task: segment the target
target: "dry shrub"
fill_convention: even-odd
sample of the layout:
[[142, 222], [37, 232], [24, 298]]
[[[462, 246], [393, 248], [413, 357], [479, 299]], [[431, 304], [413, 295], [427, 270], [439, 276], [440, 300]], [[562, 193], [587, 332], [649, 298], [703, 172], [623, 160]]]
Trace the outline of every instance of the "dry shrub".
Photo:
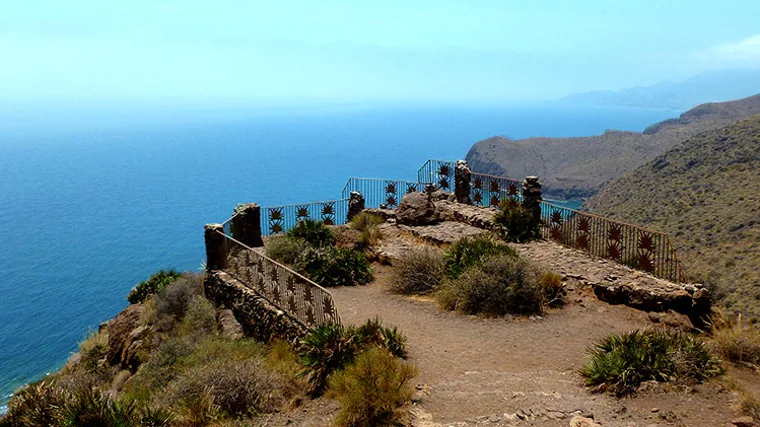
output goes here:
[[403, 408], [410, 402], [413, 392], [411, 381], [417, 374], [417, 368], [394, 357], [382, 348], [372, 348], [358, 356], [354, 362], [343, 370], [331, 377], [328, 388], [330, 396], [340, 403], [341, 408], [335, 420], [336, 426], [373, 426], [392, 425], [401, 421], [404, 416]]
[[445, 309], [458, 311], [469, 314], [482, 314], [488, 316], [500, 316], [508, 313], [521, 314], [530, 314], [541, 313], [547, 301], [541, 281], [541, 272], [534, 264], [509, 254], [493, 256], [485, 260], [481, 266], [468, 268], [460, 277], [446, 281], [436, 296], [440, 306]]
[[190, 300], [178, 329], [179, 334], [185, 336], [190, 336], [198, 339], [208, 335], [214, 335], [217, 331], [216, 309], [213, 304], [201, 295], [196, 295]]
[[391, 290], [396, 293], [403, 294], [428, 294], [438, 289], [444, 277], [446, 267], [442, 252], [437, 249], [424, 246], [416, 247], [406, 252], [393, 262], [393, 266], [394, 278]]
[[733, 362], [743, 364], [748, 364], [756, 366], [760, 365], [760, 331], [755, 326], [747, 324], [742, 321], [741, 315], [735, 320], [729, 320], [722, 313], [718, 313], [714, 318], [712, 322], [713, 326], [713, 338], [722, 356]]
[[378, 226], [384, 222], [384, 219], [378, 215], [365, 212], [361, 212], [350, 221], [350, 227], [360, 232], [358, 239], [357, 246], [359, 248], [365, 248], [375, 246], [382, 238], [382, 234], [379, 229]]
[[168, 328], [172, 322], [181, 320], [191, 301], [194, 297], [203, 295], [202, 280], [202, 276], [194, 274], [185, 274], [158, 293], [155, 301], [154, 323], [167, 323]]
[[539, 280], [541, 286], [545, 297], [545, 305], [553, 307], [565, 304], [566, 290], [562, 281], [562, 276], [553, 272], [547, 272], [542, 274]]
[[190, 412], [197, 411], [199, 405], [205, 408], [206, 413], [216, 405], [224, 414], [233, 417], [248, 416], [272, 410], [281, 402], [281, 396], [278, 396], [278, 377], [268, 370], [262, 361], [257, 359], [241, 360], [232, 360], [225, 357], [186, 369], [170, 384], [167, 392], [170, 404], [185, 408]]
[[308, 245], [305, 240], [294, 238], [289, 235], [278, 235], [270, 237], [266, 242], [265, 247], [265, 252], [266, 256], [279, 262], [287, 264], [293, 264], [298, 256]]

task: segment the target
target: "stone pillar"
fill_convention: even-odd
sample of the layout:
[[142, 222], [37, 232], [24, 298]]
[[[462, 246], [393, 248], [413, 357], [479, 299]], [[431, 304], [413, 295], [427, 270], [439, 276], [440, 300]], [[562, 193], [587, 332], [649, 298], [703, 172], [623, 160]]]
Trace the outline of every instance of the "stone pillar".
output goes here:
[[365, 208], [365, 198], [360, 192], [356, 191], [351, 191], [349, 196], [347, 218], [347, 222], [349, 221], [362, 212]]
[[239, 204], [235, 209], [231, 224], [231, 230], [233, 238], [250, 247], [259, 247], [263, 246], [261, 227], [260, 219], [261, 219], [261, 207], [255, 203]]
[[455, 168], [455, 191], [454, 191], [457, 202], [465, 204], [472, 204], [470, 197], [471, 172], [465, 160], [457, 160]]
[[226, 260], [226, 238], [218, 233], [224, 233], [223, 225], [213, 223], [204, 225], [204, 237], [207, 257], [206, 266], [206, 271], [219, 270], [224, 269]]
[[532, 213], [534, 218], [539, 223], [541, 219], [541, 212], [540, 203], [542, 200], [542, 187], [537, 176], [527, 176], [522, 185], [522, 205]]

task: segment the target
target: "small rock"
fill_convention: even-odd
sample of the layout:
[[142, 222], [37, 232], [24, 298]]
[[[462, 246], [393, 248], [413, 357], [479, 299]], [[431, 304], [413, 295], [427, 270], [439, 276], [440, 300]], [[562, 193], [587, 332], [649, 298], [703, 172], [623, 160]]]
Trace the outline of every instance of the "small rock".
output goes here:
[[651, 409], [652, 414], [653, 413], [655, 413], [659, 412], [659, 408], [654, 407], [654, 408]]
[[751, 427], [755, 426], [754, 419], [753, 421], [752, 417], [746, 416], [741, 416], [743, 417], [736, 418], [731, 421], [732, 424], [737, 427]]
[[579, 416], [574, 416], [570, 421], [569, 427], [601, 427], [601, 424], [595, 422], [593, 419], [585, 417]]
[[500, 417], [497, 415], [492, 415], [489, 419], [490, 422], [495, 423], [499, 422], [500, 421]]

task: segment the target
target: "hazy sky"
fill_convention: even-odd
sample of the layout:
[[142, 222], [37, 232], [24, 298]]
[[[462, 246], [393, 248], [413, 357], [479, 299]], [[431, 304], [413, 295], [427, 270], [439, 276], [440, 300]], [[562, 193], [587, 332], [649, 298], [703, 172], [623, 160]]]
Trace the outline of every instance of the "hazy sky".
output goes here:
[[183, 102], [324, 100], [337, 101], [502, 102], [556, 98], [571, 92], [652, 84], [662, 80], [680, 80], [713, 68], [760, 67], [760, 1], [671, 0], [493, 1], [468, 0], [344, 1], [141, 1], [39, 1], [4, 1], [0, 9], [0, 100], [19, 102], [90, 100]]

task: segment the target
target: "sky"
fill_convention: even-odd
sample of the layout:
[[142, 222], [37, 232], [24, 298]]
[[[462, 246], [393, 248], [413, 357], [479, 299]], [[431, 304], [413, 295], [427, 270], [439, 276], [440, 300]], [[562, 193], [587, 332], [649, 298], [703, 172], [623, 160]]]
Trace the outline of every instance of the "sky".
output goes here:
[[531, 101], [558, 98], [570, 93], [654, 84], [663, 80], [680, 81], [708, 70], [727, 68], [760, 68], [760, 3], [756, 0], [736, 1], [668, 0], [551, 0], [413, 0], [203, 1], [123, 0], [93, 1], [26, 1], [4, 2], [0, 7], [0, 103], [144, 102], [181, 104], [323, 102], [458, 102], [487, 103]]

